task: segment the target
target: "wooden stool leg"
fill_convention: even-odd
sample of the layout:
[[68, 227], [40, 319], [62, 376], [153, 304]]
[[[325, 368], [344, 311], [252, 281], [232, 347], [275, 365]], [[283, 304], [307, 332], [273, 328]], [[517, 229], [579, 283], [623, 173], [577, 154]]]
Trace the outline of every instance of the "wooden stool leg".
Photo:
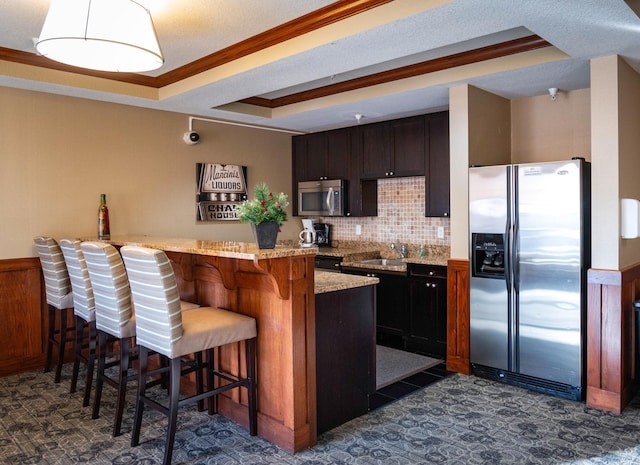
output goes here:
[[96, 351], [96, 338], [97, 338], [95, 321], [93, 321], [88, 323], [89, 337], [89, 342], [87, 364], [87, 370], [83, 403], [84, 408], [90, 404], [90, 397], [95, 365]]
[[98, 331], [98, 363], [96, 379], [96, 386], [94, 404], [92, 414], [92, 418], [95, 419], [99, 417], [99, 411], [104, 380], [104, 375], [106, 362], [107, 342], [107, 335], [102, 331]]
[[180, 392], [181, 364], [181, 359], [178, 357], [170, 360], [170, 392], [167, 433], [165, 447], [165, 451], [163, 465], [167, 465], [171, 464], [172, 455], [176, 431]]
[[257, 363], [257, 353], [256, 344], [257, 338], [253, 338], [245, 341], [246, 362], [247, 368], [247, 377], [249, 381], [248, 387], [248, 402], [249, 424], [249, 432], [251, 436], [257, 435], [257, 385], [256, 381]]
[[82, 359], [82, 349], [84, 337], [84, 320], [80, 316], [76, 316], [76, 326], [75, 349], [75, 353], [73, 367], [70, 390], [70, 393], [74, 393], [76, 392], [78, 376], [79, 376], [79, 369], [80, 363]]
[[[206, 371], [207, 389], [210, 390], [214, 389], [214, 378], [213, 371], [215, 368], [214, 349], [208, 349], [206, 352]], [[217, 414], [217, 396], [213, 395], [215, 396], [208, 397], [208, 411], [209, 415]]]
[[120, 340], [120, 361], [118, 377], [116, 411], [113, 427], [113, 437], [118, 437], [121, 433], [121, 426], [125, 403], [127, 379], [127, 372], [129, 367], [132, 342], [131, 338], [125, 338]]
[[51, 369], [51, 365], [53, 346], [54, 339], [55, 335], [56, 319], [56, 309], [52, 306], [48, 304], [48, 324], [47, 345], [46, 352], [45, 365], [44, 372], [49, 372]]
[[[203, 373], [203, 361], [202, 352], [197, 352], [194, 357], [197, 369], [195, 373], [196, 381], [197, 394], [201, 394], [204, 392]], [[197, 402], [197, 407], [199, 412], [204, 411], [205, 405], [204, 407], [205, 402], [203, 398]]]
[[67, 338], [67, 309], [63, 309], [59, 311], [60, 313], [60, 320], [59, 343], [58, 347], [59, 351], [58, 356], [58, 360], [54, 382], [59, 384], [61, 377], [61, 373], [64, 362], [65, 351]]
[[144, 408], [144, 400], [146, 389], [146, 381], [148, 369], [148, 349], [143, 346], [139, 346], [139, 353], [138, 357], [139, 369], [137, 395], [134, 421], [131, 436], [131, 446], [134, 447], [138, 445]]

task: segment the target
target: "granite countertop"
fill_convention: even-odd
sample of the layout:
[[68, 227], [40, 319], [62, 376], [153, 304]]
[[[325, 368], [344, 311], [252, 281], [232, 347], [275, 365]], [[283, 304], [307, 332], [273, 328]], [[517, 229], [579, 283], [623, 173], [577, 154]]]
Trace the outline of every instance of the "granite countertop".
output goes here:
[[381, 252], [378, 248], [362, 249], [339, 247], [318, 247], [317, 254], [326, 256], [343, 258], [343, 261], [356, 261], [377, 258]]
[[[368, 247], [364, 248], [338, 247], [319, 247], [316, 254], [333, 257], [343, 257], [342, 265], [370, 269], [389, 271], [406, 272], [406, 265], [402, 266], [368, 265], [357, 263], [360, 261], [378, 258], [382, 255], [380, 248]], [[429, 254], [424, 257], [410, 257], [401, 260], [406, 263], [413, 263], [430, 265], [447, 266], [448, 255], [439, 254]]]
[[345, 274], [315, 269], [315, 275], [314, 288], [315, 294], [318, 294], [343, 290], [376, 284], [379, 282], [379, 278]]
[[[184, 238], [169, 238], [150, 236], [112, 236], [107, 242], [117, 246], [132, 245], [157, 249], [168, 251], [239, 259], [254, 260], [306, 255], [315, 255], [319, 252], [317, 248], [305, 248], [276, 245], [275, 249], [259, 249], [255, 243], [203, 240]], [[96, 240], [96, 238], [85, 238], [81, 240]]]
[[401, 273], [406, 273], [408, 263], [443, 266], [447, 266], [448, 256], [429, 256], [427, 257], [413, 257], [402, 259], [404, 265], [400, 266], [376, 265], [359, 263], [359, 260], [366, 260], [367, 258], [353, 261], [344, 260], [341, 264], [344, 266], [367, 269], [371, 269], [385, 271], [393, 271]]

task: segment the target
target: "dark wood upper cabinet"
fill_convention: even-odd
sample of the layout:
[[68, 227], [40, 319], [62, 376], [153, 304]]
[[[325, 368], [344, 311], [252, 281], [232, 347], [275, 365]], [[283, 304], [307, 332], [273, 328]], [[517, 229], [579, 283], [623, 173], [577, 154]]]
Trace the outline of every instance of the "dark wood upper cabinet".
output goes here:
[[391, 156], [391, 140], [390, 127], [387, 122], [371, 124], [356, 128], [357, 134], [357, 144], [361, 147], [360, 170], [360, 176], [364, 179], [372, 179], [383, 178], [389, 175], [392, 169]]
[[377, 212], [377, 179], [393, 177], [425, 176], [425, 216], [449, 217], [449, 134], [448, 111], [315, 133], [293, 137], [293, 211], [297, 213], [297, 182], [326, 179], [342, 179], [347, 181], [348, 216], [375, 216]]
[[325, 179], [350, 179], [350, 169], [349, 169], [351, 154], [351, 131], [349, 128], [334, 130], [326, 132], [326, 142], [327, 150], [325, 159], [324, 172]]
[[293, 153], [294, 173], [296, 181], [308, 181], [328, 179], [348, 179], [350, 147], [349, 131], [345, 129], [338, 130], [328, 131], [293, 137]]
[[361, 177], [365, 179], [375, 179], [392, 177], [415, 176], [425, 175], [425, 154], [426, 144], [425, 121], [424, 116], [418, 116], [368, 125], [361, 127], [359, 141], [362, 146], [362, 162]]
[[429, 136], [425, 175], [425, 217], [449, 217], [450, 213], [450, 154], [449, 131], [449, 112], [441, 112], [427, 115], [428, 132]]
[[394, 121], [390, 122], [393, 145], [393, 165], [390, 176], [420, 176], [425, 174], [425, 155], [428, 148], [426, 143], [425, 116], [418, 116]]
[[305, 179], [306, 181], [323, 179], [325, 175], [325, 167], [327, 152], [327, 138], [325, 133], [315, 133], [309, 135], [307, 141], [306, 163], [307, 169]]

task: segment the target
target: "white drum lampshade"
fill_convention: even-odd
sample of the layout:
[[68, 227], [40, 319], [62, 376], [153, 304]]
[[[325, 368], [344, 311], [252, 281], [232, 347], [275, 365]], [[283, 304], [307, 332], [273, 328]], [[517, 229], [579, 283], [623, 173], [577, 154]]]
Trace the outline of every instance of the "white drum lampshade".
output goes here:
[[95, 70], [117, 72], [139, 72], [153, 70], [162, 66], [164, 59], [156, 35], [151, 15], [147, 9], [133, 0], [52, 0], [50, 7], [39, 38], [35, 46], [38, 53], [53, 60], [74, 66]]

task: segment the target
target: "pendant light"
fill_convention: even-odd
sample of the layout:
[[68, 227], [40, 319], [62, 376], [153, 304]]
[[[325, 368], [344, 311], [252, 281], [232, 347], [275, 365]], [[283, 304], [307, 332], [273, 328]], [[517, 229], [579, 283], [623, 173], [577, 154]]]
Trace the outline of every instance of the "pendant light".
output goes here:
[[40, 36], [35, 45], [37, 51], [42, 55], [53, 60], [74, 66], [95, 70], [117, 72], [139, 72], [153, 70], [162, 66], [164, 59], [158, 42], [150, 13], [145, 7], [133, 0], [52, 0]]

